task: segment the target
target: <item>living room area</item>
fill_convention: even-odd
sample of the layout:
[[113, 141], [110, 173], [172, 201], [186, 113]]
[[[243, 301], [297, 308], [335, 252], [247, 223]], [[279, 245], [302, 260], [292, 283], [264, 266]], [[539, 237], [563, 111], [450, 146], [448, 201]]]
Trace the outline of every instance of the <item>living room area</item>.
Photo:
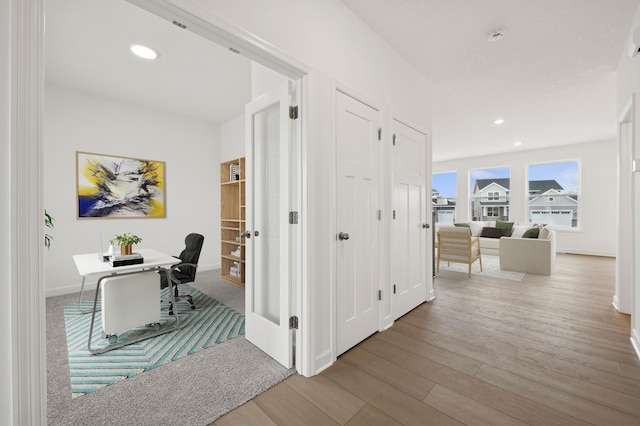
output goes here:
[[[463, 159], [435, 162], [433, 166], [433, 188], [432, 201], [436, 231], [455, 225], [470, 226], [471, 235], [479, 238], [484, 262], [504, 263], [501, 269], [551, 275], [556, 253], [565, 253], [616, 258], [617, 220], [615, 209], [606, 215], [603, 205], [615, 203], [617, 187], [617, 143], [614, 139], [534, 150], [527, 150]], [[529, 239], [521, 240], [526, 227], [546, 225], [551, 230], [554, 249], [550, 260], [549, 253], [536, 254], [536, 250], [520, 253], [516, 240], [524, 241], [519, 245], [530, 243]], [[509, 231], [504, 236], [487, 234], [497, 223], [510, 225]], [[488, 189], [483, 192], [477, 188], [476, 181], [485, 183]], [[519, 259], [517, 266], [504, 257]], [[537, 173], [538, 168], [544, 168], [545, 172]], [[472, 270], [480, 271], [477, 263]], [[506, 249], [500, 247], [508, 244]]]

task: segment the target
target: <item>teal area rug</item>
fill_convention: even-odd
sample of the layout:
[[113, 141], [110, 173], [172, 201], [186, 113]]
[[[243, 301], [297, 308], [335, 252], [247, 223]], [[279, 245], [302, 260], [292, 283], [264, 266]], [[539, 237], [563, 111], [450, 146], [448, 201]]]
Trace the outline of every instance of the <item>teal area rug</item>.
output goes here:
[[[245, 319], [243, 315], [187, 285], [180, 285], [180, 294], [192, 294], [197, 310], [190, 310], [186, 303], [178, 302], [178, 312], [180, 316], [181, 329], [97, 355], [92, 355], [87, 348], [91, 314], [80, 312], [92, 309], [94, 301], [86, 301], [82, 303], [79, 311], [77, 304], [64, 306], [64, 312], [67, 340], [72, 397], [82, 396], [135, 375], [145, 372], [243, 334], [245, 330]], [[94, 326], [92, 348], [98, 348], [109, 345], [107, 340], [102, 338], [101, 312], [97, 312]], [[134, 338], [150, 330], [145, 327], [139, 327], [118, 335], [118, 341]], [[164, 305], [160, 322], [163, 327], [173, 327], [174, 317], [169, 315]], [[168, 300], [170, 296], [166, 288], [162, 292], [162, 300]]]

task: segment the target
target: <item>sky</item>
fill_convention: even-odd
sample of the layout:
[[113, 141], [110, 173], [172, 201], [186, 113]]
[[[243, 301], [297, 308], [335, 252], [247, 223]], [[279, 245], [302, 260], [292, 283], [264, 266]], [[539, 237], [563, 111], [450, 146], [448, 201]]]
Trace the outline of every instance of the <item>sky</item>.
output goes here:
[[[528, 166], [528, 176], [529, 180], [547, 180], [554, 179], [564, 188], [563, 192], [578, 193], [580, 177], [579, 176], [579, 165], [578, 161], [568, 161], [564, 162], [556, 162], [550, 163], [532, 164]], [[456, 172], [444, 173], [434, 174], [432, 185], [434, 189], [439, 191], [441, 197], [448, 198], [456, 198]], [[471, 170], [471, 188], [475, 183], [476, 179], [510, 178], [510, 170], [507, 166], [502, 168]]]

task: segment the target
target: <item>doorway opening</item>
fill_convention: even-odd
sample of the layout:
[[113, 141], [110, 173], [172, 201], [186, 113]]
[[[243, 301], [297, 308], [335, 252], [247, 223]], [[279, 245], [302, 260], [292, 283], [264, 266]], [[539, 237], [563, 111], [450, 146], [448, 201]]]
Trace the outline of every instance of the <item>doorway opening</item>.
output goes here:
[[[247, 151], [245, 106], [283, 84], [294, 84], [297, 90], [290, 100], [300, 107], [304, 87], [303, 72], [263, 52], [254, 45], [248, 54], [240, 48], [251, 43], [235, 38], [231, 44], [220, 47], [220, 31], [169, 5], [159, 2], [130, 2], [143, 6], [146, 11], [123, 1], [114, 3], [74, 1], [63, 4], [48, 2], [48, 7], [69, 7], [63, 11], [47, 13], [47, 64], [47, 125], [44, 148], [46, 161], [44, 194], [45, 204], [56, 217], [56, 231], [66, 235], [82, 235], [98, 225], [105, 235], [119, 233], [122, 227], [133, 227], [153, 244], [167, 252], [180, 245], [191, 226], [202, 227], [209, 236], [199, 265], [204, 270], [221, 265], [220, 197], [218, 179], [221, 162], [242, 157], [252, 161], [253, 154]], [[78, 221], [70, 205], [57, 197], [70, 179], [53, 179], [57, 172], [54, 164], [65, 164], [70, 153], [80, 148], [79, 143], [93, 151], [108, 154], [128, 153], [139, 158], [167, 159], [167, 182], [176, 189], [168, 192], [167, 217], [161, 220], [127, 221]], [[56, 284], [74, 282], [77, 276], [66, 277], [71, 271], [58, 268], [72, 254], [83, 250], [94, 251], [95, 246], [80, 239], [67, 242], [62, 239], [46, 257], [47, 295], [63, 294], [75, 287]], [[160, 49], [157, 63], [140, 61], [125, 50], [129, 45], [121, 43], [124, 52], [91, 43], [90, 37], [78, 37], [79, 32], [72, 23], [95, 28], [111, 43], [115, 37], [125, 37], [128, 22], [135, 31], [131, 35], [146, 43], [168, 46], [166, 50]], [[298, 185], [291, 191], [292, 184], [300, 181], [302, 170], [302, 114], [288, 134], [291, 143], [282, 150], [292, 177], [287, 180], [288, 210], [297, 211], [302, 218], [302, 187]], [[287, 256], [292, 261], [287, 273], [291, 283], [286, 312], [301, 316], [299, 299], [301, 280], [301, 232], [293, 232], [286, 240]], [[221, 84], [213, 88], [206, 84], [218, 71]], [[56, 33], [55, 16], [70, 20]], [[89, 127], [96, 115], [102, 115], [102, 127]], [[101, 21], [97, 23], [82, 15], [85, 11], [99, 16]], [[73, 49], [68, 34], [83, 46]], [[175, 117], [176, 123], [170, 125], [163, 118], [171, 117]], [[299, 335], [295, 352], [301, 351]], [[208, 56], [215, 56], [213, 69]], [[187, 186], [187, 196], [178, 193]], [[72, 57], [84, 51], [88, 56]], [[177, 17], [166, 22], [170, 14]], [[98, 72], [101, 80], [93, 79]], [[172, 54], [180, 58], [173, 62]]]

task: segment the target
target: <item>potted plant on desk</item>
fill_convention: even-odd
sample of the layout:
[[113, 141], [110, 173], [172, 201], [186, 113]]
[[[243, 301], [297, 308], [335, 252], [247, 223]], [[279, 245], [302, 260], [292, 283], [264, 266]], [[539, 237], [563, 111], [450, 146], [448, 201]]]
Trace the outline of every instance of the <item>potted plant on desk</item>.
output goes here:
[[132, 235], [128, 233], [123, 234], [115, 236], [114, 240], [121, 248], [121, 255], [132, 255], [132, 246], [141, 242], [142, 240], [138, 235]]

